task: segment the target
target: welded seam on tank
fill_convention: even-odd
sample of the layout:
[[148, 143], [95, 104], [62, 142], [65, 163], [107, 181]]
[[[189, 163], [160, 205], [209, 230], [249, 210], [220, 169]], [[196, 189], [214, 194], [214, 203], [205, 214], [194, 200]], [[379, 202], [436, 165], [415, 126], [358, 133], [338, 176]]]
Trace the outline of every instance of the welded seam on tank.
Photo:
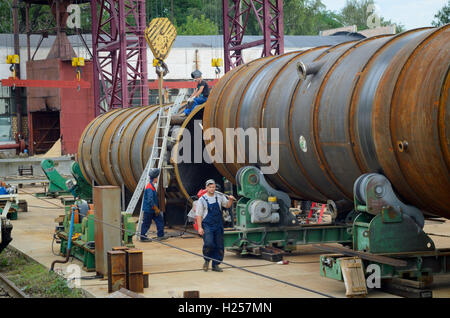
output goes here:
[[[119, 142], [117, 154], [118, 154], [118, 166], [125, 185], [130, 182], [135, 181], [134, 176], [132, 172], [132, 168], [130, 163], [129, 150], [131, 147], [131, 143], [128, 143], [128, 145], [124, 146], [127, 142], [127, 141], [123, 139], [127, 139], [127, 132], [132, 122], [148, 109], [146, 107], [139, 107], [136, 111], [131, 113], [128, 117], [120, 137]], [[125, 151], [128, 155], [128, 162], [122, 163], [122, 155], [123, 147], [129, 147]], [[131, 174], [133, 180], [128, 180]]]
[[[283, 55], [272, 56], [270, 60], [266, 63], [260, 66], [256, 71], [250, 78], [245, 86], [243, 91], [239, 98], [239, 101], [235, 116], [235, 120], [236, 126], [238, 126], [239, 125], [240, 113], [243, 100], [250, 86], [257, 75], [264, 69], [281, 58], [286, 57], [286, 56], [296, 54], [296, 52], [289, 52]], [[237, 143], [236, 143], [234, 152], [236, 156], [237, 155], [237, 151], [239, 148], [239, 139]], [[248, 165], [247, 160], [247, 158], [245, 158], [245, 165]], [[238, 128], [238, 127], [234, 127], [234, 128]]]
[[[312, 189], [316, 191], [325, 198], [327, 197], [312, 180], [306, 170], [303, 166], [302, 163], [295, 150], [295, 143], [293, 139], [292, 127], [293, 113], [296, 97], [300, 88], [301, 88], [303, 81], [299, 78], [291, 96], [289, 107], [288, 116], [288, 132], [289, 138], [290, 148], [294, 150], [292, 153], [294, 157], [295, 161], [297, 165], [300, 169], [304, 177], [306, 182], [310, 185]], [[313, 51], [317, 49], [327, 48], [327, 45], [322, 47], [314, 48], [307, 51], [309, 52]]]
[[448, 147], [448, 141], [445, 135], [445, 112], [446, 104], [448, 97], [448, 92], [450, 88], [450, 68], [449, 66], [445, 77], [446, 79], [442, 88], [440, 98], [440, 103], [438, 115], [439, 121], [439, 135], [441, 146], [441, 150], [448, 170], [450, 170], [450, 151]]
[[[440, 33], [444, 31], [450, 27], [450, 23], [432, 32], [425, 37], [413, 50], [404, 64], [400, 72], [393, 91], [393, 96], [392, 96], [390, 109], [391, 111], [390, 118], [394, 118], [393, 109], [392, 105], [393, 101], [397, 99], [398, 93], [399, 84], [403, 78], [405, 78], [405, 73], [411, 64], [413, 59], [415, 59], [417, 55], [419, 50], [420, 50]], [[394, 153], [398, 165], [400, 170], [399, 170], [408, 185], [411, 189], [413, 193], [420, 193], [421, 189], [416, 187], [416, 183], [412, 182], [410, 184], [408, 177], [408, 171], [405, 171], [405, 166], [398, 164], [400, 162], [399, 153], [397, 150]], [[393, 131], [398, 130], [393, 125], [389, 125], [391, 128], [391, 140], [393, 149], [397, 149], [396, 142], [393, 137]], [[424, 202], [417, 196], [414, 198], [420, 202]], [[428, 204], [423, 205], [428, 207]]]
[[[210, 118], [213, 121], [207, 123], [208, 128], [216, 128], [218, 121], [217, 117], [220, 112], [217, 110], [222, 107], [222, 99], [225, 92], [229, 85], [234, 84], [234, 78], [239, 75], [242, 69], [250, 67], [258, 60], [254, 60], [246, 64], [241, 65], [235, 68], [226, 74], [230, 74], [227, 79], [223, 78], [222, 77], [221, 81], [225, 81], [224, 85], [221, 87], [216, 100], [216, 105], [212, 105], [212, 110], [210, 114]], [[221, 164], [215, 164], [216, 168], [229, 180], [233, 180], [235, 178], [232, 174], [228, 169], [226, 163]], [[224, 158], [224, 153], [219, 154]], [[263, 59], [267, 59], [267, 57]]]
[[[105, 140], [105, 135], [109, 130], [111, 126], [121, 114], [122, 114], [127, 110], [122, 108], [114, 110], [114, 116], [106, 129], [105, 129], [100, 146], [104, 143], [106, 143], [105, 147], [106, 149], [105, 153], [103, 153], [100, 161], [103, 172], [107, 181], [111, 185], [115, 183], [118, 184], [118, 183], [112, 170], [112, 165], [110, 156], [111, 146], [111, 142], [113, 137], [113, 133], [110, 134], [109, 139]], [[110, 178], [114, 180], [112, 182]]]
[[88, 160], [93, 174], [92, 176], [95, 182], [99, 183], [100, 178], [99, 178], [97, 173], [94, 168], [93, 161], [93, 153], [94, 149], [92, 149], [93, 145], [93, 141], [98, 131], [98, 130], [104, 119], [104, 117], [109, 117], [110, 115], [109, 113], [105, 113], [105, 116], [102, 116], [103, 120], [98, 120], [92, 127], [93, 129], [90, 140], [90, 145], [88, 149], [89, 151], [89, 160]]
[[[148, 130], [150, 130], [154, 123], [157, 116], [156, 110], [158, 109], [157, 107], [149, 106], [150, 112], [148, 115], [144, 116], [144, 117], [140, 122], [136, 129], [130, 142], [129, 155], [130, 161], [132, 161], [131, 159], [133, 155], [132, 153], [135, 142], [136, 137], [141, 125], [143, 125], [144, 124], [146, 120], [151, 120]], [[144, 162], [142, 158], [143, 158], [144, 147], [146, 146], [145, 139], [145, 135], [142, 140], [142, 144], [140, 150], [140, 156], [141, 160], [138, 160], [142, 166], [142, 171], [146, 170], [145, 169], [145, 164], [143, 165]], [[140, 178], [135, 179], [138, 175], [137, 171], [134, 170], [138, 168], [136, 167], [135, 167], [132, 163], [131, 167], [132, 173], [137, 185], [138, 181], [136, 181]]]
[[[102, 156], [102, 150], [101, 146], [104, 138], [104, 135], [108, 127], [104, 127], [105, 124], [109, 125], [117, 116], [117, 114], [120, 114], [119, 108], [110, 112], [104, 113], [107, 115], [99, 121], [100, 123], [98, 126], [97, 132], [95, 134], [91, 139], [92, 146], [96, 140], [97, 134], [101, 142], [98, 142], [99, 149], [98, 150], [99, 154], [95, 161], [92, 157], [92, 161], [93, 171], [97, 171], [96, 167], [100, 166], [100, 171], [96, 172], [96, 178], [97, 178], [96, 182], [101, 185], [106, 184], [102, 181], [105, 180], [107, 185], [108, 183], [108, 178], [107, 178], [103, 168], [102, 161], [103, 157]], [[93, 165], [96, 161], [99, 165]]]
[[[363, 45], [365, 45], [369, 42], [385, 37], [387, 35], [382, 35], [364, 39], [355, 43], [355, 44], [345, 50], [341, 55], [337, 57], [333, 64], [327, 71], [323, 79], [315, 96], [312, 115], [313, 115], [314, 147], [318, 156], [321, 169], [325, 172], [325, 175], [331, 177], [327, 179], [335, 185], [344, 196], [351, 199], [352, 197], [352, 193], [348, 193], [343, 185], [339, 181], [330, 167], [322, 149], [319, 134], [319, 123], [318, 119], [319, 115], [319, 110], [324, 90], [329, 80], [333, 73], [343, 60], [355, 50]], [[318, 57], [315, 61], [320, 59]]]
[[[420, 28], [422, 29], [410, 30], [392, 37], [376, 50], [361, 70], [360, 74], [357, 78], [352, 94], [351, 98], [349, 123], [349, 127], [351, 135], [351, 144], [354, 149], [356, 157], [360, 161], [364, 171], [369, 171], [369, 168], [365, 166], [363, 159], [359, 156], [363, 153], [355, 132], [355, 127], [357, 127], [356, 114], [356, 106], [358, 105], [360, 98], [360, 94], [363, 88], [362, 86], [369, 75], [368, 71], [372, 69], [373, 65], [377, 60], [379, 56], [383, 54], [393, 45], [395, 45], [399, 38], [401, 38], [412, 35], [419, 31], [424, 31], [432, 28]], [[404, 186], [408, 189], [409, 193], [413, 194], [414, 192], [409, 186], [407, 180], [403, 178], [401, 181]], [[398, 162], [393, 163], [396, 165], [398, 171]], [[388, 127], [391, 125], [388, 122]], [[386, 173], [384, 170], [382, 173]]]
[[[128, 158], [130, 175], [131, 179], [129, 181], [134, 184], [134, 188], [136, 187], [138, 180], [137, 182], [136, 176], [134, 172], [134, 163], [132, 159], [132, 152], [134, 145], [136, 134], [143, 123], [149, 115], [153, 114], [155, 107], [149, 106], [143, 106], [144, 110], [135, 116], [129, 123], [127, 127], [124, 132], [130, 129], [134, 128], [134, 130], [130, 131], [131, 139], [129, 137], [128, 147], [124, 150], [128, 153], [124, 157]], [[150, 110], [150, 114], [145, 113]], [[120, 167], [123, 168], [121, 163]]]
[[[275, 83], [279, 78], [281, 74], [285, 71], [290, 64], [298, 58], [309, 53], [321, 49], [329, 47], [327, 46], [322, 46], [306, 50], [299, 53], [286, 62], [282, 67], [272, 79], [264, 97], [262, 105], [260, 109], [260, 115], [259, 113], [260, 122], [259, 126], [263, 128], [268, 128], [264, 126], [264, 115], [267, 104], [267, 100], [270, 94]], [[307, 196], [302, 193], [297, 189], [293, 187], [278, 173], [276, 175], [281, 181], [284, 184], [294, 193], [298, 194], [303, 198]], [[301, 173], [305, 176], [305, 180], [310, 187], [315, 188], [311, 183], [305, 173]], [[290, 151], [290, 153], [295, 155], [295, 150], [291, 147], [291, 143], [288, 143], [287, 145]], [[287, 117], [287, 122], [289, 123], [290, 106], [288, 106]], [[287, 135], [289, 140], [291, 139], [289, 134], [290, 130], [288, 124], [288, 131]], [[302, 172], [304, 171], [303, 167], [299, 167]], [[291, 101], [293, 94], [291, 94], [290, 99]], [[302, 81], [299, 78], [298, 81]], [[280, 128], [279, 126], [274, 128]]]
[[[362, 89], [361, 85], [362, 85], [366, 82], [361, 79], [366, 77], [366, 71], [370, 70], [373, 63], [385, 50], [399, 38], [409, 35], [418, 30], [410, 30], [392, 37], [380, 46], [369, 58], [365, 65], [361, 69], [360, 73], [357, 77], [352, 91], [350, 100], [349, 117], [349, 124], [348, 124], [350, 135], [350, 140], [353, 152], [357, 161], [357, 163], [361, 171], [369, 171], [369, 167], [365, 164], [362, 148], [355, 133], [355, 129], [357, 122], [355, 116], [360, 94], [359, 94]], [[422, 28], [421, 30], [430, 29], [428, 28]]]
[[194, 118], [196, 114], [202, 110], [204, 110], [205, 106], [206, 105], [202, 104], [194, 108], [192, 111], [184, 121], [180, 128], [173, 148], [174, 158], [174, 163], [173, 164], [175, 177], [179, 186], [179, 189], [187, 200], [191, 203], [193, 202], [186, 190], [182, 182], [181, 183], [181, 179], [179, 171], [178, 166], [175, 162], [178, 161], [179, 143], [182, 136], [184, 130], [190, 121]]
[[123, 184], [123, 180], [116, 174], [113, 163], [112, 152], [113, 141], [115, 137], [118, 126], [122, 123], [124, 116], [126, 119], [126, 112], [130, 110], [128, 109], [121, 108], [122, 112], [119, 112], [119, 113], [114, 119], [111, 123], [112, 129], [109, 140], [107, 140], [108, 154], [104, 154], [109, 158], [107, 160], [109, 164], [109, 171], [111, 174], [112, 178], [117, 185]]
[[[120, 130], [124, 123], [129, 117], [132, 113], [136, 112], [139, 108], [130, 108], [121, 114], [123, 118], [118, 117], [118, 122], [111, 136], [110, 149], [109, 155], [112, 169], [111, 170], [119, 184], [120, 185], [125, 183], [123, 179], [121, 174], [120, 167], [116, 167], [118, 163], [120, 139], [122, 138], [123, 130], [122, 131], [121, 136], [118, 136], [118, 131]], [[115, 154], [117, 158], [113, 158], [113, 150], [116, 149]], [[119, 145], [116, 145], [117, 142]], [[116, 141], [115, 143], [115, 139], [117, 139]], [[130, 112], [131, 114], [127, 113]]]
[[[300, 159], [298, 156], [296, 151], [294, 151], [293, 154], [298, 167], [300, 168], [306, 180], [315, 191], [319, 193], [325, 200], [328, 196], [315, 184], [313, 180], [309, 175], [306, 169], [304, 168]], [[289, 111], [288, 126], [289, 132], [291, 132], [293, 128], [292, 129], [293, 112], [295, 104], [296, 97], [303, 83], [303, 81], [299, 79], [291, 97], [291, 103], [290, 101]], [[314, 59], [315, 61], [325, 56], [331, 52], [341, 47], [342, 46], [347, 45], [353, 42], [358, 42], [356, 41], [350, 41], [331, 46], [327, 46], [319, 47], [314, 49], [310, 49], [310, 51], [321, 48], [328, 48]], [[295, 149], [295, 143], [293, 139], [293, 134], [289, 133], [289, 140], [291, 147], [291, 149]]]
[[[151, 128], [146, 132], [143, 140], [150, 140], [151, 144], [152, 143], [154, 138], [154, 134], [156, 133], [156, 127], [153, 129]], [[141, 160], [143, 163], [144, 169], [147, 162], [144, 157], [144, 149], [143, 150], [141, 154]], [[172, 103], [166, 103], [161, 106], [164, 107], [174, 104]], [[157, 106], [155, 110], [159, 111], [160, 105], [155, 105]], [[152, 149], [150, 149], [148, 158], [150, 158], [152, 150]], [[147, 148], [145, 147], [144, 147], [145, 143], [144, 141], [143, 147], [144, 148]], [[151, 146], [151, 148], [153, 147], [153, 143]], [[150, 126], [153, 127], [153, 125]], [[154, 131], [153, 133], [151, 132]]]
[[[233, 180], [236, 177], [232, 172], [236, 173], [239, 168], [237, 167], [238, 163], [236, 162], [229, 162], [227, 157], [229, 149], [230, 140], [227, 139], [226, 130], [228, 128], [234, 129], [239, 128], [235, 117], [232, 116], [232, 106], [239, 105], [239, 101], [242, 95], [241, 87], [246, 88], [243, 84], [239, 85], [242, 78], [237, 79], [233, 77], [231, 86], [227, 86], [225, 90], [229, 89], [231, 91], [227, 91], [229, 95], [225, 99], [225, 103], [221, 101], [217, 107], [221, 111], [217, 111], [215, 117], [216, 128], [222, 131], [224, 138], [224, 152], [222, 158], [224, 162], [223, 165]], [[252, 77], [261, 67], [273, 59], [273, 55], [268, 57], [260, 58], [247, 64], [247, 68], [239, 70], [239, 73], [245, 81], [246, 80]], [[236, 145], [232, 140], [231, 145], [234, 147], [233, 152], [235, 156], [237, 155]], [[218, 120], [217, 115], [222, 115], [222, 119]], [[239, 110], [235, 110], [236, 113]], [[233, 157], [233, 160], [237, 157]], [[225, 94], [224, 90], [223, 94]]]
[[313, 60], [316, 61], [317, 61], [321, 59], [333, 51], [334, 51], [339, 48], [343, 46], [345, 46], [352, 43], [357, 43], [360, 41], [354, 40], [351, 41], [343, 42], [329, 47], [328, 49], [323, 52]]
[[[90, 171], [89, 167], [87, 167], [90, 162], [89, 156], [86, 152], [90, 150], [90, 145], [89, 143], [89, 148], [87, 148], [88, 140], [87, 141], [88, 134], [94, 125], [96, 125], [96, 121], [92, 121], [89, 125], [85, 130], [84, 132], [86, 133], [79, 146], [80, 148], [79, 154], [81, 155], [80, 162], [81, 162], [80, 167], [83, 174], [84, 172], [86, 179], [86, 181], [87, 179], [91, 185], [92, 181], [92, 175], [89, 173]], [[83, 148], [83, 145], [87, 145], [85, 146]]]
[[[82, 152], [83, 150], [83, 146], [86, 142], [86, 139], [87, 133], [91, 128], [94, 123], [95, 119], [94, 121], [90, 122], [83, 132], [78, 146], [78, 160], [81, 172], [90, 185], [92, 181], [90, 177], [86, 172], [84, 168], [84, 157]], [[98, 118], [102, 116], [104, 115], [97, 117]]]

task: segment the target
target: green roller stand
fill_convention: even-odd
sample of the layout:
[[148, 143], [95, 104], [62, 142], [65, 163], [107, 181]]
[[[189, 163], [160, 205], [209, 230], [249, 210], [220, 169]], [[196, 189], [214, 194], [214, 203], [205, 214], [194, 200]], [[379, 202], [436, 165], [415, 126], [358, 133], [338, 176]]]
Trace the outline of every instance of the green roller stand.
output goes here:
[[[380, 279], [387, 279], [398, 278], [417, 281], [428, 281], [433, 275], [450, 273], [450, 249], [436, 249], [434, 242], [423, 230], [420, 225], [422, 221], [416, 212], [416, 208], [402, 203], [396, 196], [385, 177], [377, 174], [365, 174], [355, 181], [354, 194], [354, 201], [355, 211], [358, 213], [353, 222], [352, 229], [352, 243], [354, 254], [361, 258], [365, 269], [371, 265], [377, 265], [373, 268], [379, 268]], [[343, 281], [340, 259], [347, 256], [340, 254], [320, 255], [320, 270], [321, 276]], [[395, 266], [383, 263], [382, 258], [376, 256], [388, 257], [401, 263]]]
[[[240, 169], [237, 174], [237, 194], [241, 197], [236, 206], [236, 225], [233, 230], [224, 232], [224, 244], [226, 249], [241, 255], [262, 255], [261, 251], [267, 248], [274, 247], [288, 252], [295, 250], [298, 245], [302, 245], [322, 243], [335, 243], [352, 244], [351, 224], [337, 225], [300, 225], [289, 211], [290, 205], [290, 199], [286, 193], [274, 189], [265, 181], [261, 172], [255, 167], [248, 166]], [[264, 215], [268, 208], [274, 213], [279, 215], [279, 221], [275, 218], [267, 217], [252, 223], [252, 213], [256, 204], [261, 204], [259, 209]]]
[[76, 181], [76, 186], [75, 190], [76, 196], [79, 196], [80, 198], [85, 200], [89, 202], [92, 202], [92, 186], [87, 182], [82, 173], [79, 165], [78, 162], [73, 162], [71, 166], [71, 172]]
[[398, 212], [385, 208], [382, 213], [375, 216], [372, 216], [366, 213], [362, 213], [356, 217], [353, 226], [353, 247], [355, 250], [364, 251], [376, 254], [416, 252], [429, 251], [434, 251], [435, 247], [434, 242], [413, 222], [411, 218]]
[[41, 162], [41, 166], [46, 176], [49, 181], [48, 193], [52, 194], [65, 193], [69, 193], [69, 192], [65, 183], [66, 183], [66, 179], [61, 176], [58, 172], [55, 167], [55, 162], [49, 159], [45, 159]]

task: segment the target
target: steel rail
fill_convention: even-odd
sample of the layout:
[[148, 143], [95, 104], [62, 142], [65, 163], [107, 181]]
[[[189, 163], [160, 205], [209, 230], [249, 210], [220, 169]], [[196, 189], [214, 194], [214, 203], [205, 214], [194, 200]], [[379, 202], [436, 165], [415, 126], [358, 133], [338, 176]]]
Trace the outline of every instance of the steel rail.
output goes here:
[[5, 290], [8, 294], [10, 296], [13, 298], [29, 298], [29, 296], [27, 295], [21, 290], [10, 280], [4, 275], [0, 273], [0, 287]]

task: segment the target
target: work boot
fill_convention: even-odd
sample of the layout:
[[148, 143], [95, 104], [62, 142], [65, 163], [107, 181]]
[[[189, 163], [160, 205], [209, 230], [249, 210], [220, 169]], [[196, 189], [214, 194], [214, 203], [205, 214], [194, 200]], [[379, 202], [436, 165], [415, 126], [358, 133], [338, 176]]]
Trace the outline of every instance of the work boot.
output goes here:
[[141, 237], [140, 240], [142, 242], [151, 242], [152, 240], [150, 238], [146, 237]]
[[166, 240], [169, 238], [165, 236], [161, 236], [163, 237], [157, 237], [153, 240], [159, 241]]
[[203, 269], [206, 273], [208, 271], [209, 263], [209, 261], [205, 261], [203, 265]]
[[212, 271], [219, 272], [223, 272], [222, 268], [219, 267], [219, 265], [214, 265], [216, 266], [212, 266]]

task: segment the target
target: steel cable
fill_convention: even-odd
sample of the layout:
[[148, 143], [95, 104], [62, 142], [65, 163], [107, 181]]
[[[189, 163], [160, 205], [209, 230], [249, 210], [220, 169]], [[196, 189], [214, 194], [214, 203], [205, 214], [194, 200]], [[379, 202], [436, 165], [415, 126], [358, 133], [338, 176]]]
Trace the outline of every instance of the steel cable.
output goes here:
[[[238, 266], [206, 256], [170, 244], [152, 239], [150, 239], [150, 242], [156, 242], [163, 245], [185, 252], [211, 261], [215, 261], [236, 269], [240, 270], [271, 280], [296, 288], [304, 290], [324, 297], [330, 298], [334, 298], [336, 297], [317, 291], [292, 283], [273, 277], [246, 269], [246, 268]], [[140, 236], [141, 233], [138, 231], [131, 231], [117, 226], [96, 218], [93, 216], [94, 220], [108, 226], [118, 229], [122, 232], [125, 232], [133, 235], [137, 234]], [[53, 203], [41, 198], [37, 198], [39, 199], [52, 204], [57, 205]]]

